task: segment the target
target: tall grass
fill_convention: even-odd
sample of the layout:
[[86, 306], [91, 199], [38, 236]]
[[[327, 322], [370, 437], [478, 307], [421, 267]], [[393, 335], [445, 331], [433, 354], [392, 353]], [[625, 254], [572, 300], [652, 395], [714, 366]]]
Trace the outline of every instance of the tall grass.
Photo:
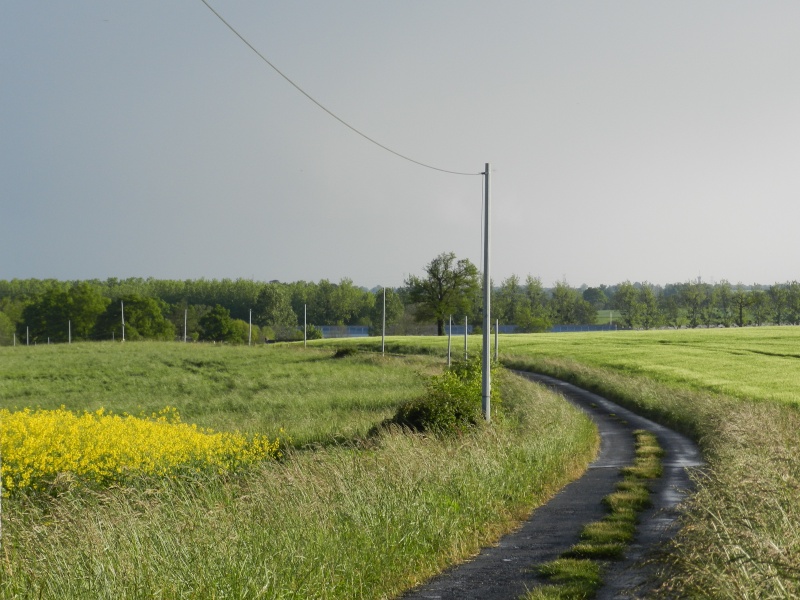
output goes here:
[[388, 598], [426, 578], [454, 560], [463, 559], [513, 526], [531, 510], [584, 469], [597, 447], [596, 433], [586, 418], [554, 395], [518, 378], [508, 377], [503, 384], [506, 415], [491, 427], [480, 427], [467, 434], [448, 438], [414, 435], [398, 430], [384, 431], [379, 437], [307, 451], [293, 451], [283, 463], [266, 462], [235, 477], [144, 479], [138, 484], [96, 492], [72, 490], [56, 498], [24, 498], [3, 504], [3, 555], [0, 561], [0, 598]]

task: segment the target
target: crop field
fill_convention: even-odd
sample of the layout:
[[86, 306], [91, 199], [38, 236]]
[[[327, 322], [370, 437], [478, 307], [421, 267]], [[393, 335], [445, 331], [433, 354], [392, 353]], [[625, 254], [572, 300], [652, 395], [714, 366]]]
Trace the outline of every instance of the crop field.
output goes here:
[[368, 433], [402, 403], [423, 393], [427, 377], [442, 370], [443, 360], [426, 356], [383, 357], [368, 353], [334, 359], [332, 349], [291, 346], [244, 347], [145, 342], [124, 344], [92, 343], [0, 349], [0, 444], [4, 482], [0, 559], [0, 598], [360, 598], [391, 597], [497, 538], [585, 468], [598, 447], [595, 430], [585, 417], [550, 393], [510, 374], [497, 379], [504, 409], [491, 428], [483, 426], [454, 437], [415, 434], [395, 428]]
[[[684, 389], [721, 394], [747, 400], [768, 400], [800, 406], [800, 326], [731, 329], [699, 329], [591, 332], [499, 335], [499, 352], [501, 362], [513, 357], [531, 360], [553, 360], [570, 361], [632, 375], [640, 375], [652, 380]], [[447, 355], [447, 339], [440, 337], [406, 337], [402, 338], [387, 338], [387, 351], [402, 353], [422, 353], [442, 357]], [[375, 340], [326, 340], [321, 343], [331, 345], [354, 344], [373, 351], [380, 348]], [[455, 360], [464, 355], [464, 339], [462, 335], [451, 339], [451, 353]], [[470, 355], [480, 352], [482, 338], [478, 335], [470, 335], [467, 344]]]

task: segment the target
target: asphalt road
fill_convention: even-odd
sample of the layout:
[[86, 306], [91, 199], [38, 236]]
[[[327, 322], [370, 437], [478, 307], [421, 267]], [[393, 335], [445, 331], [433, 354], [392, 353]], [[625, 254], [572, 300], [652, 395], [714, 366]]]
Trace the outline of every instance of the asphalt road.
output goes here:
[[605, 575], [604, 584], [597, 599], [646, 598], [655, 564], [649, 558], [674, 532], [679, 504], [691, 488], [688, 470], [702, 465], [698, 449], [688, 438], [592, 393], [547, 376], [520, 372], [519, 374], [552, 388], [585, 411], [595, 421], [601, 436], [601, 448], [597, 458], [582, 477], [566, 486], [545, 505], [535, 510], [518, 530], [502, 538], [496, 546], [483, 549], [474, 559], [450, 569], [403, 596], [404, 600], [516, 600], [528, 590], [542, 583], [531, 567], [553, 560], [578, 541], [580, 531], [585, 524], [601, 519], [607, 512], [601, 501], [620, 480], [620, 468], [632, 464], [634, 455], [632, 430], [645, 429], [654, 433], [666, 453], [662, 478], [653, 484], [653, 507], [642, 514], [636, 537], [623, 560], [612, 563]]

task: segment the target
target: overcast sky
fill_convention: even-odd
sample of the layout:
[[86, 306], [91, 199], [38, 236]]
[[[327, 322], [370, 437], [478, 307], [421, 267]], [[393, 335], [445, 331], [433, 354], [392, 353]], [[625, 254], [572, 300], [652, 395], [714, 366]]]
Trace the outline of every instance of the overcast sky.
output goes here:
[[[495, 284], [512, 274], [540, 276], [545, 286], [564, 279], [574, 286], [633, 281], [664, 283], [692, 280], [770, 283], [800, 279], [800, 29], [800, 2], [674, 1], [559, 2], [398, 0], [264, 2], [208, 0], [249, 42], [303, 89], [346, 122], [399, 153], [442, 169], [478, 173], [491, 162], [492, 272]], [[441, 252], [451, 251], [481, 266], [482, 176], [449, 175], [412, 164], [366, 141], [321, 110], [278, 75], [197, 0], [36, 2], [5, 0], [0, 7], [0, 278], [246, 278], [288, 281], [352, 278], [357, 285], [399, 285]]]

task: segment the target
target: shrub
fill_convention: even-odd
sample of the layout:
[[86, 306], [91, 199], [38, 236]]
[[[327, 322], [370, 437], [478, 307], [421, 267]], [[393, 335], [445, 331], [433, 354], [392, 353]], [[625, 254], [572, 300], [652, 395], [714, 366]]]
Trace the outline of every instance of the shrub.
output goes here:
[[[475, 426], [483, 421], [482, 408], [482, 370], [480, 357], [476, 357], [468, 361], [456, 363], [440, 375], [431, 377], [427, 383], [425, 395], [402, 404], [390, 422], [418, 431], [449, 434]], [[500, 398], [496, 391], [493, 396], [493, 403], [500, 403]], [[498, 374], [498, 369], [493, 369], [494, 374]]]

